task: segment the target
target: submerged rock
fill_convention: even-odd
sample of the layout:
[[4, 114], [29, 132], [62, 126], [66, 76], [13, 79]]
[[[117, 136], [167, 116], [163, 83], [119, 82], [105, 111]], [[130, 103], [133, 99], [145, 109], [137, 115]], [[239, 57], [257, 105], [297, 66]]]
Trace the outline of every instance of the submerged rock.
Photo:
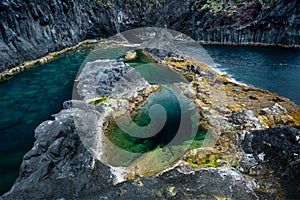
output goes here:
[[130, 51], [126, 52], [125, 57], [125, 61], [132, 61], [137, 59], [138, 58], [138, 54], [137, 53], [135, 50]]
[[[94, 106], [86, 104], [82, 101], [75, 100], [64, 103], [65, 110], [55, 115], [55, 120], [42, 123], [35, 131], [35, 135], [36, 141], [33, 148], [25, 156], [20, 171], [20, 176], [17, 180], [12, 189], [2, 197], [4, 200], [17, 199], [97, 199], [101, 198], [114, 199], [157, 198], [175, 198], [184, 199], [189, 198], [212, 199], [218, 197], [222, 198], [241, 199], [256, 199], [258, 198], [254, 190], [254, 185], [253, 181], [232, 168], [217, 169], [209, 168], [198, 170], [183, 165], [167, 171], [155, 177], [146, 177], [131, 181], [127, 181], [116, 185], [114, 184], [118, 178], [112, 173], [113, 169], [95, 158], [95, 153], [101, 153], [100, 149], [96, 149], [97, 145], [93, 144], [98, 141], [95, 138], [97, 128], [101, 125], [100, 114], [96, 111]], [[85, 147], [89, 141], [90, 147], [95, 147], [93, 152]]]
[[[35, 131], [36, 141], [33, 148], [25, 156], [20, 171], [20, 176], [11, 190], [1, 198], [6, 199], [82, 199], [105, 198], [111, 199], [156, 198], [179, 198], [183, 199], [192, 198], [207, 199], [220, 198], [243, 199], [257, 199], [264, 196], [274, 197], [279, 190], [275, 188], [275, 192], [267, 190], [274, 186], [271, 179], [265, 181], [267, 192], [258, 191], [252, 178], [261, 185], [265, 179], [260, 177], [249, 177], [232, 168], [228, 168], [228, 163], [222, 163], [223, 169], [214, 169], [210, 168], [198, 169], [189, 168], [185, 165], [171, 169], [154, 177], [146, 177], [131, 181], [115, 184], [123, 179], [115, 175], [114, 169], [100, 161], [104, 154], [102, 132], [109, 120], [110, 115], [118, 109], [123, 109], [124, 105], [130, 105], [131, 101], [141, 98], [138, 103], [143, 102], [145, 92], [150, 85], [128, 65], [116, 60], [99, 60], [86, 64], [78, 78], [79, 82], [77, 86], [78, 92], [84, 100], [72, 100], [64, 103], [64, 110], [54, 116], [56, 120], [43, 122]], [[263, 108], [264, 112], [260, 115], [271, 114], [276, 114], [288, 115], [288, 111], [282, 106], [278, 104], [269, 110], [263, 107], [273, 104], [266, 100], [261, 100], [262, 105], [257, 106], [247, 95], [238, 95], [230, 92], [236, 85], [228, 82], [225, 78], [212, 71], [207, 71], [207, 75], [197, 82], [200, 74], [194, 71], [184, 70], [194, 79], [191, 83], [179, 85], [185, 96], [195, 100], [201, 109], [200, 113], [210, 127], [211, 141], [217, 143], [217, 151], [222, 151], [224, 157], [235, 153], [240, 154], [241, 148], [234, 152], [239, 147], [237, 143], [239, 134], [247, 132], [242, 142], [242, 146], [247, 154], [239, 165], [256, 169], [258, 174], [267, 175], [274, 170], [276, 171], [275, 176], [280, 178], [281, 184], [288, 197], [292, 196], [298, 189], [299, 171], [299, 128], [284, 127], [276, 129], [249, 131], [253, 129], [262, 129], [264, 124], [257, 116]], [[253, 92], [261, 99], [275, 95], [259, 90], [240, 86], [241, 90], [233, 91], [237, 93]], [[85, 101], [104, 96], [116, 98], [97, 106], [86, 104]], [[282, 105], [299, 108], [283, 98]], [[180, 66], [177, 70], [188, 68], [188, 63], [180, 61]], [[199, 64], [202, 70], [208, 67]], [[237, 103], [237, 97], [243, 98]], [[250, 107], [255, 111], [244, 109]], [[267, 170], [260, 172], [261, 167]], [[246, 103], [238, 107], [241, 102]], [[247, 170], [240, 170], [246, 174]], [[292, 183], [295, 187], [289, 187]], [[269, 178], [275, 177], [270, 174]], [[239, 158], [239, 154], [234, 159]]]
[[[211, 168], [195, 169], [183, 165], [169, 170], [157, 176], [140, 178], [136, 180], [115, 184], [125, 180], [118, 176], [119, 171], [100, 161], [107, 153], [103, 147], [103, 130], [110, 114], [118, 109], [123, 108], [118, 103], [129, 103], [127, 99], [112, 99], [108, 108], [104, 103], [96, 106], [90, 105], [81, 100], [72, 100], [64, 103], [64, 110], [54, 116], [56, 120], [43, 122], [35, 131], [35, 137], [36, 141], [32, 149], [25, 155], [20, 171], [20, 175], [12, 189], [1, 198], [5, 200], [10, 199], [97, 199], [101, 198], [116, 199], [153, 198], [202, 198], [206, 199], [219, 198], [246, 199], [257, 199], [252, 180], [243, 175], [233, 168], [215, 169]], [[87, 63], [79, 77], [78, 92], [85, 100], [95, 95], [110, 95], [116, 98], [126, 97], [132, 100], [140, 92], [147, 89], [148, 83], [134, 72], [131, 67], [121, 62], [111, 61], [97, 61], [92, 63]], [[184, 94], [191, 98], [195, 96], [192, 86], [183, 89]]]
[[253, 189], [254, 185], [252, 181], [232, 168], [220, 169], [207, 168], [199, 171], [192, 171], [188, 174], [183, 173], [180, 167], [168, 171], [156, 177], [147, 177], [132, 181], [123, 182], [117, 185], [113, 185], [113, 179], [116, 178], [111, 173], [110, 168], [94, 158], [84, 146], [79, 138], [78, 134], [83, 131], [91, 132], [91, 126], [87, 131], [83, 126], [83, 130], [77, 130], [74, 124], [86, 119], [81, 116], [88, 111], [78, 108], [74, 108], [65, 110], [55, 116], [56, 120], [43, 122], [35, 131], [36, 136], [36, 141], [33, 149], [26, 154], [20, 170], [20, 176], [11, 190], [1, 198], [5, 200], [14, 199], [97, 199], [101, 198], [114, 199], [157, 198], [176, 198], [182, 199], [191, 198], [212, 199], [218, 197], [222, 198], [243, 199], [258, 199]]

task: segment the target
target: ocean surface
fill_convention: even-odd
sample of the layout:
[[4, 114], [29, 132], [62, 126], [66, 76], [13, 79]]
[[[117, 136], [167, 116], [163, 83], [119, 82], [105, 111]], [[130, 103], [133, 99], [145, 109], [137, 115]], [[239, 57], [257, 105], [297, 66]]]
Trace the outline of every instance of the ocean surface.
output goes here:
[[[51, 115], [59, 112], [62, 108], [63, 101], [71, 99], [74, 80], [80, 67], [85, 60], [106, 59], [119, 57], [132, 48], [126, 47], [111, 47], [101, 46], [101, 51], [97, 50], [92, 52], [93, 47], [83, 47], [75, 51], [61, 55], [53, 61], [28, 69], [8, 80], [0, 82], [0, 191], [0, 195], [9, 190], [15, 180], [18, 176], [18, 171], [24, 154], [32, 147], [34, 140], [34, 129], [42, 122], [49, 119], [52, 119]], [[289, 98], [300, 105], [300, 50], [280, 48], [250, 47], [216, 46], [218, 45], [204, 45], [203, 47], [214, 62], [214, 66], [220, 71], [228, 74], [237, 81], [252, 86], [268, 90]], [[137, 66], [137, 71], [140, 71], [142, 75], [146, 76], [153, 72], [149, 70], [149, 65]], [[160, 76], [161, 76], [165, 69], [156, 69]]]
[[229, 75], [238, 82], [246, 84], [250, 86], [268, 90], [279, 95], [287, 97], [300, 106], [300, 49], [275, 48], [273, 47], [243, 47], [211, 45], [203, 45], [204, 48], [213, 60], [218, 70]]

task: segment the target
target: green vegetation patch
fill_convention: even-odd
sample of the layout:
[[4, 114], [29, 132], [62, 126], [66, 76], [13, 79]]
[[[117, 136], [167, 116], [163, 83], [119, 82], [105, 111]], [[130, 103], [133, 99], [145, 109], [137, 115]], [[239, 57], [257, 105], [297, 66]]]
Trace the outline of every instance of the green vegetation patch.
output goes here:
[[104, 96], [102, 97], [91, 99], [86, 101], [86, 103], [96, 106], [98, 106], [100, 104], [109, 100], [110, 100], [114, 99], [106, 96]]
[[199, 148], [198, 150], [197, 148], [196, 154], [195, 154], [191, 156], [187, 159], [187, 163], [193, 166], [194, 167], [211, 167], [216, 168], [221, 166], [221, 163], [217, 160], [221, 157], [220, 156], [219, 154], [209, 154], [202, 158], [199, 158], [200, 152]]
[[238, 12], [238, 7], [242, 6], [243, 7], [245, 8], [249, 6], [250, 4], [259, 3], [261, 4], [263, 9], [267, 9], [271, 7], [279, 1], [277, 0], [245, 0], [247, 1], [241, 0], [198, 0], [197, 2], [201, 5], [200, 8], [200, 10], [206, 10], [212, 14], [214, 14], [214, 15], [220, 12], [224, 12], [229, 16], [230, 16]]

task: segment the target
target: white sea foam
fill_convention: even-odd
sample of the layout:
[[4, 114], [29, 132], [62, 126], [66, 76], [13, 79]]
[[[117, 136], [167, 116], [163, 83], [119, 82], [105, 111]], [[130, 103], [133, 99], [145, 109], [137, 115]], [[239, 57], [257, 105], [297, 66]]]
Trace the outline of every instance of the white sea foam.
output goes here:
[[241, 85], [252, 87], [255, 87], [249, 84], [247, 84], [241, 81], [236, 80], [236, 79], [232, 74], [228, 73], [228, 70], [226, 69], [229, 69], [224, 67], [224, 69], [221, 64], [217, 63], [215, 63], [215, 66], [208, 65], [210, 66], [208, 67], [210, 67], [216, 71], [218, 73], [222, 75], [226, 75], [229, 76], [228, 80], [234, 83]]

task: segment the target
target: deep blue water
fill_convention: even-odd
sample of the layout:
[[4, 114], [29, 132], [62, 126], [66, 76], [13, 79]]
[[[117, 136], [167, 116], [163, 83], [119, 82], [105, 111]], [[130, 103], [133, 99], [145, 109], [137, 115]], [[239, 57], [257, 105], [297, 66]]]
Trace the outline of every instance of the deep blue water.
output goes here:
[[[92, 48], [85, 47], [71, 53], [67, 53], [48, 63], [29, 69], [24, 72], [19, 74], [8, 80], [0, 82], [0, 194], [7, 191], [10, 188], [18, 174], [19, 167], [23, 156], [33, 145], [33, 130], [42, 122], [51, 118], [51, 114], [59, 112], [62, 108], [63, 101], [71, 99], [74, 80], [79, 69], [82, 63], [86, 58]], [[225, 71], [238, 81], [257, 87], [263, 88], [287, 97], [300, 104], [300, 51], [294, 49], [272, 48], [246, 47], [214, 46], [206, 45], [204, 47], [218, 65], [218, 68]], [[101, 58], [115, 58], [123, 54], [131, 48], [120, 47], [110, 48], [103, 48], [103, 46], [101, 51], [97, 51], [89, 55], [88, 61]], [[139, 67], [145, 74], [153, 72], [142, 69], [149, 66], [145, 65]]]
[[287, 97], [299, 105], [300, 105], [300, 50], [298, 49], [277, 48], [265, 47], [238, 47], [228, 46], [208, 45], [204, 45], [204, 47], [217, 65], [218, 69], [228, 74], [237, 81], [245, 84], [263, 89], [265, 89], [283, 96]]

